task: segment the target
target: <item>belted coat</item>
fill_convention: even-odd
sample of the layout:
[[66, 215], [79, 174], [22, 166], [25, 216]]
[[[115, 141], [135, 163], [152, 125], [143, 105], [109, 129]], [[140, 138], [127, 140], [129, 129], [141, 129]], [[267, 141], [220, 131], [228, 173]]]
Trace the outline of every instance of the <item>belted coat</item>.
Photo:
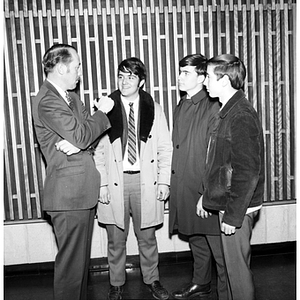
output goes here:
[[[144, 91], [140, 90], [138, 129], [138, 138], [140, 162], [141, 190], [141, 228], [148, 228], [163, 223], [164, 217], [164, 201], [157, 200], [157, 190], [158, 184], [164, 184], [169, 185], [170, 181], [172, 146], [171, 139], [165, 115], [160, 105], [154, 101], [150, 95]], [[116, 102], [113, 109], [108, 115], [112, 127], [105, 136], [101, 138], [95, 152], [95, 158], [96, 166], [101, 175], [101, 186], [108, 185], [111, 197], [110, 203], [107, 205], [99, 202], [97, 212], [99, 222], [105, 224], [113, 224], [124, 230], [124, 198], [123, 175], [123, 156], [127, 138], [127, 120], [123, 105], [120, 96], [120, 92], [117, 90], [109, 96]]]

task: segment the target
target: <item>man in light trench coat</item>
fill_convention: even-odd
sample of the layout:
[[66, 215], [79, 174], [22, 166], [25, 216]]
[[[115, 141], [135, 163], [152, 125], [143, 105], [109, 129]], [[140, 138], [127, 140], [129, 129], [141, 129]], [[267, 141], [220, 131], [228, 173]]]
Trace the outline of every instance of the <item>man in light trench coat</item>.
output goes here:
[[[118, 68], [118, 90], [114, 91], [109, 97], [114, 100], [115, 106], [108, 116], [112, 127], [100, 141], [95, 153], [96, 166], [101, 175], [100, 195], [97, 214], [99, 222], [105, 224], [108, 235], [108, 257], [110, 281], [111, 285], [108, 294], [108, 299], [122, 299], [123, 288], [126, 278], [126, 243], [129, 229], [130, 215], [132, 216], [134, 230], [137, 237], [140, 257], [140, 265], [144, 283], [148, 286], [154, 298], [159, 299], [169, 299], [169, 294], [159, 281], [157, 240], [155, 234], [156, 226], [163, 223], [164, 215], [164, 201], [169, 197], [169, 190], [172, 148], [171, 140], [165, 116], [161, 106], [153, 100], [151, 96], [141, 89], [146, 79], [146, 70], [144, 64], [137, 58], [129, 58], [121, 62]], [[130, 123], [130, 110], [132, 106], [134, 114], [134, 133], [129, 129]], [[134, 147], [135, 155], [133, 162], [131, 152]], [[130, 140], [134, 140], [134, 146], [129, 145]], [[100, 102], [106, 100], [101, 97]]]

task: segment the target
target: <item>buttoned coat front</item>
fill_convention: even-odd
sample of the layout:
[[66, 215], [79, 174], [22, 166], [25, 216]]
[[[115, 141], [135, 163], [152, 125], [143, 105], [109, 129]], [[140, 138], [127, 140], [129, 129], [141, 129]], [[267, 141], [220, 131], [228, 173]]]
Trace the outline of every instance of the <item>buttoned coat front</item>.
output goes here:
[[[140, 90], [139, 129], [138, 133], [139, 139], [139, 144], [141, 187], [141, 228], [148, 228], [163, 223], [164, 215], [164, 201], [157, 200], [157, 190], [158, 184], [170, 185], [170, 179], [172, 148], [171, 140], [165, 116], [161, 106], [152, 99], [150, 95], [145, 92]], [[124, 207], [123, 166], [123, 155], [126, 142], [126, 116], [123, 109], [120, 97], [120, 92], [116, 91], [111, 96], [115, 102], [115, 106], [111, 114], [108, 114], [112, 127], [105, 136], [102, 137], [95, 151], [95, 158], [96, 166], [101, 175], [101, 186], [108, 185], [111, 197], [110, 203], [106, 204], [98, 203], [97, 213], [99, 222], [105, 224], [113, 224], [124, 230]]]
[[169, 229], [170, 233], [178, 231], [182, 234], [188, 235], [197, 234], [211, 234], [218, 235], [220, 231], [219, 226], [218, 216], [215, 214], [204, 219], [197, 216], [196, 211], [196, 206], [200, 197], [203, 193], [203, 183], [205, 167], [205, 159], [210, 133], [213, 127], [215, 116], [219, 110], [219, 102], [210, 98], [205, 90], [202, 90], [190, 99], [186, 99], [185, 95], [174, 111], [173, 145], [174, 149], [172, 163], [172, 171], [170, 191], [170, 198]]

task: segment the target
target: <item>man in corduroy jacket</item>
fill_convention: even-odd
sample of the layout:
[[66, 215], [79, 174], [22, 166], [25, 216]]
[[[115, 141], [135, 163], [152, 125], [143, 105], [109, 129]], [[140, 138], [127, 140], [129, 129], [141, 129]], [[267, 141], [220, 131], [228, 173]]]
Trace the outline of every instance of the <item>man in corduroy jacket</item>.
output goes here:
[[229, 54], [225, 54], [212, 58], [208, 62], [205, 84], [211, 97], [219, 97], [222, 106], [216, 118], [215, 127], [211, 135], [208, 150], [207, 157], [204, 193], [197, 206], [197, 214], [202, 217], [206, 217], [209, 210], [219, 211], [220, 225], [222, 233], [221, 237], [228, 276], [229, 299], [238, 300], [255, 300], [255, 294], [253, 278], [250, 268], [251, 249], [250, 242], [254, 219], [262, 205], [264, 190], [264, 151], [263, 130], [257, 113], [246, 97], [242, 89], [243, 88], [246, 71], [244, 64], [239, 58]]

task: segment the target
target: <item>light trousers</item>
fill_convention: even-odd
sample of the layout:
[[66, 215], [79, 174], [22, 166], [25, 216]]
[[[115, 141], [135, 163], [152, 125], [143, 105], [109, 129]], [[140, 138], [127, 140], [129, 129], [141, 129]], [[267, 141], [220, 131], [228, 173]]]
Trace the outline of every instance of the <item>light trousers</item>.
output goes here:
[[159, 260], [157, 242], [155, 234], [155, 227], [141, 229], [141, 197], [140, 174], [124, 174], [124, 202], [125, 214], [124, 218], [125, 226], [124, 230], [114, 225], [106, 225], [108, 236], [108, 257], [110, 281], [111, 285], [120, 286], [124, 284], [126, 280], [126, 244], [129, 230], [130, 216], [132, 217], [133, 225], [138, 244], [140, 262], [140, 266], [143, 278], [144, 284], [151, 284], [154, 280], [159, 280], [158, 261]]

